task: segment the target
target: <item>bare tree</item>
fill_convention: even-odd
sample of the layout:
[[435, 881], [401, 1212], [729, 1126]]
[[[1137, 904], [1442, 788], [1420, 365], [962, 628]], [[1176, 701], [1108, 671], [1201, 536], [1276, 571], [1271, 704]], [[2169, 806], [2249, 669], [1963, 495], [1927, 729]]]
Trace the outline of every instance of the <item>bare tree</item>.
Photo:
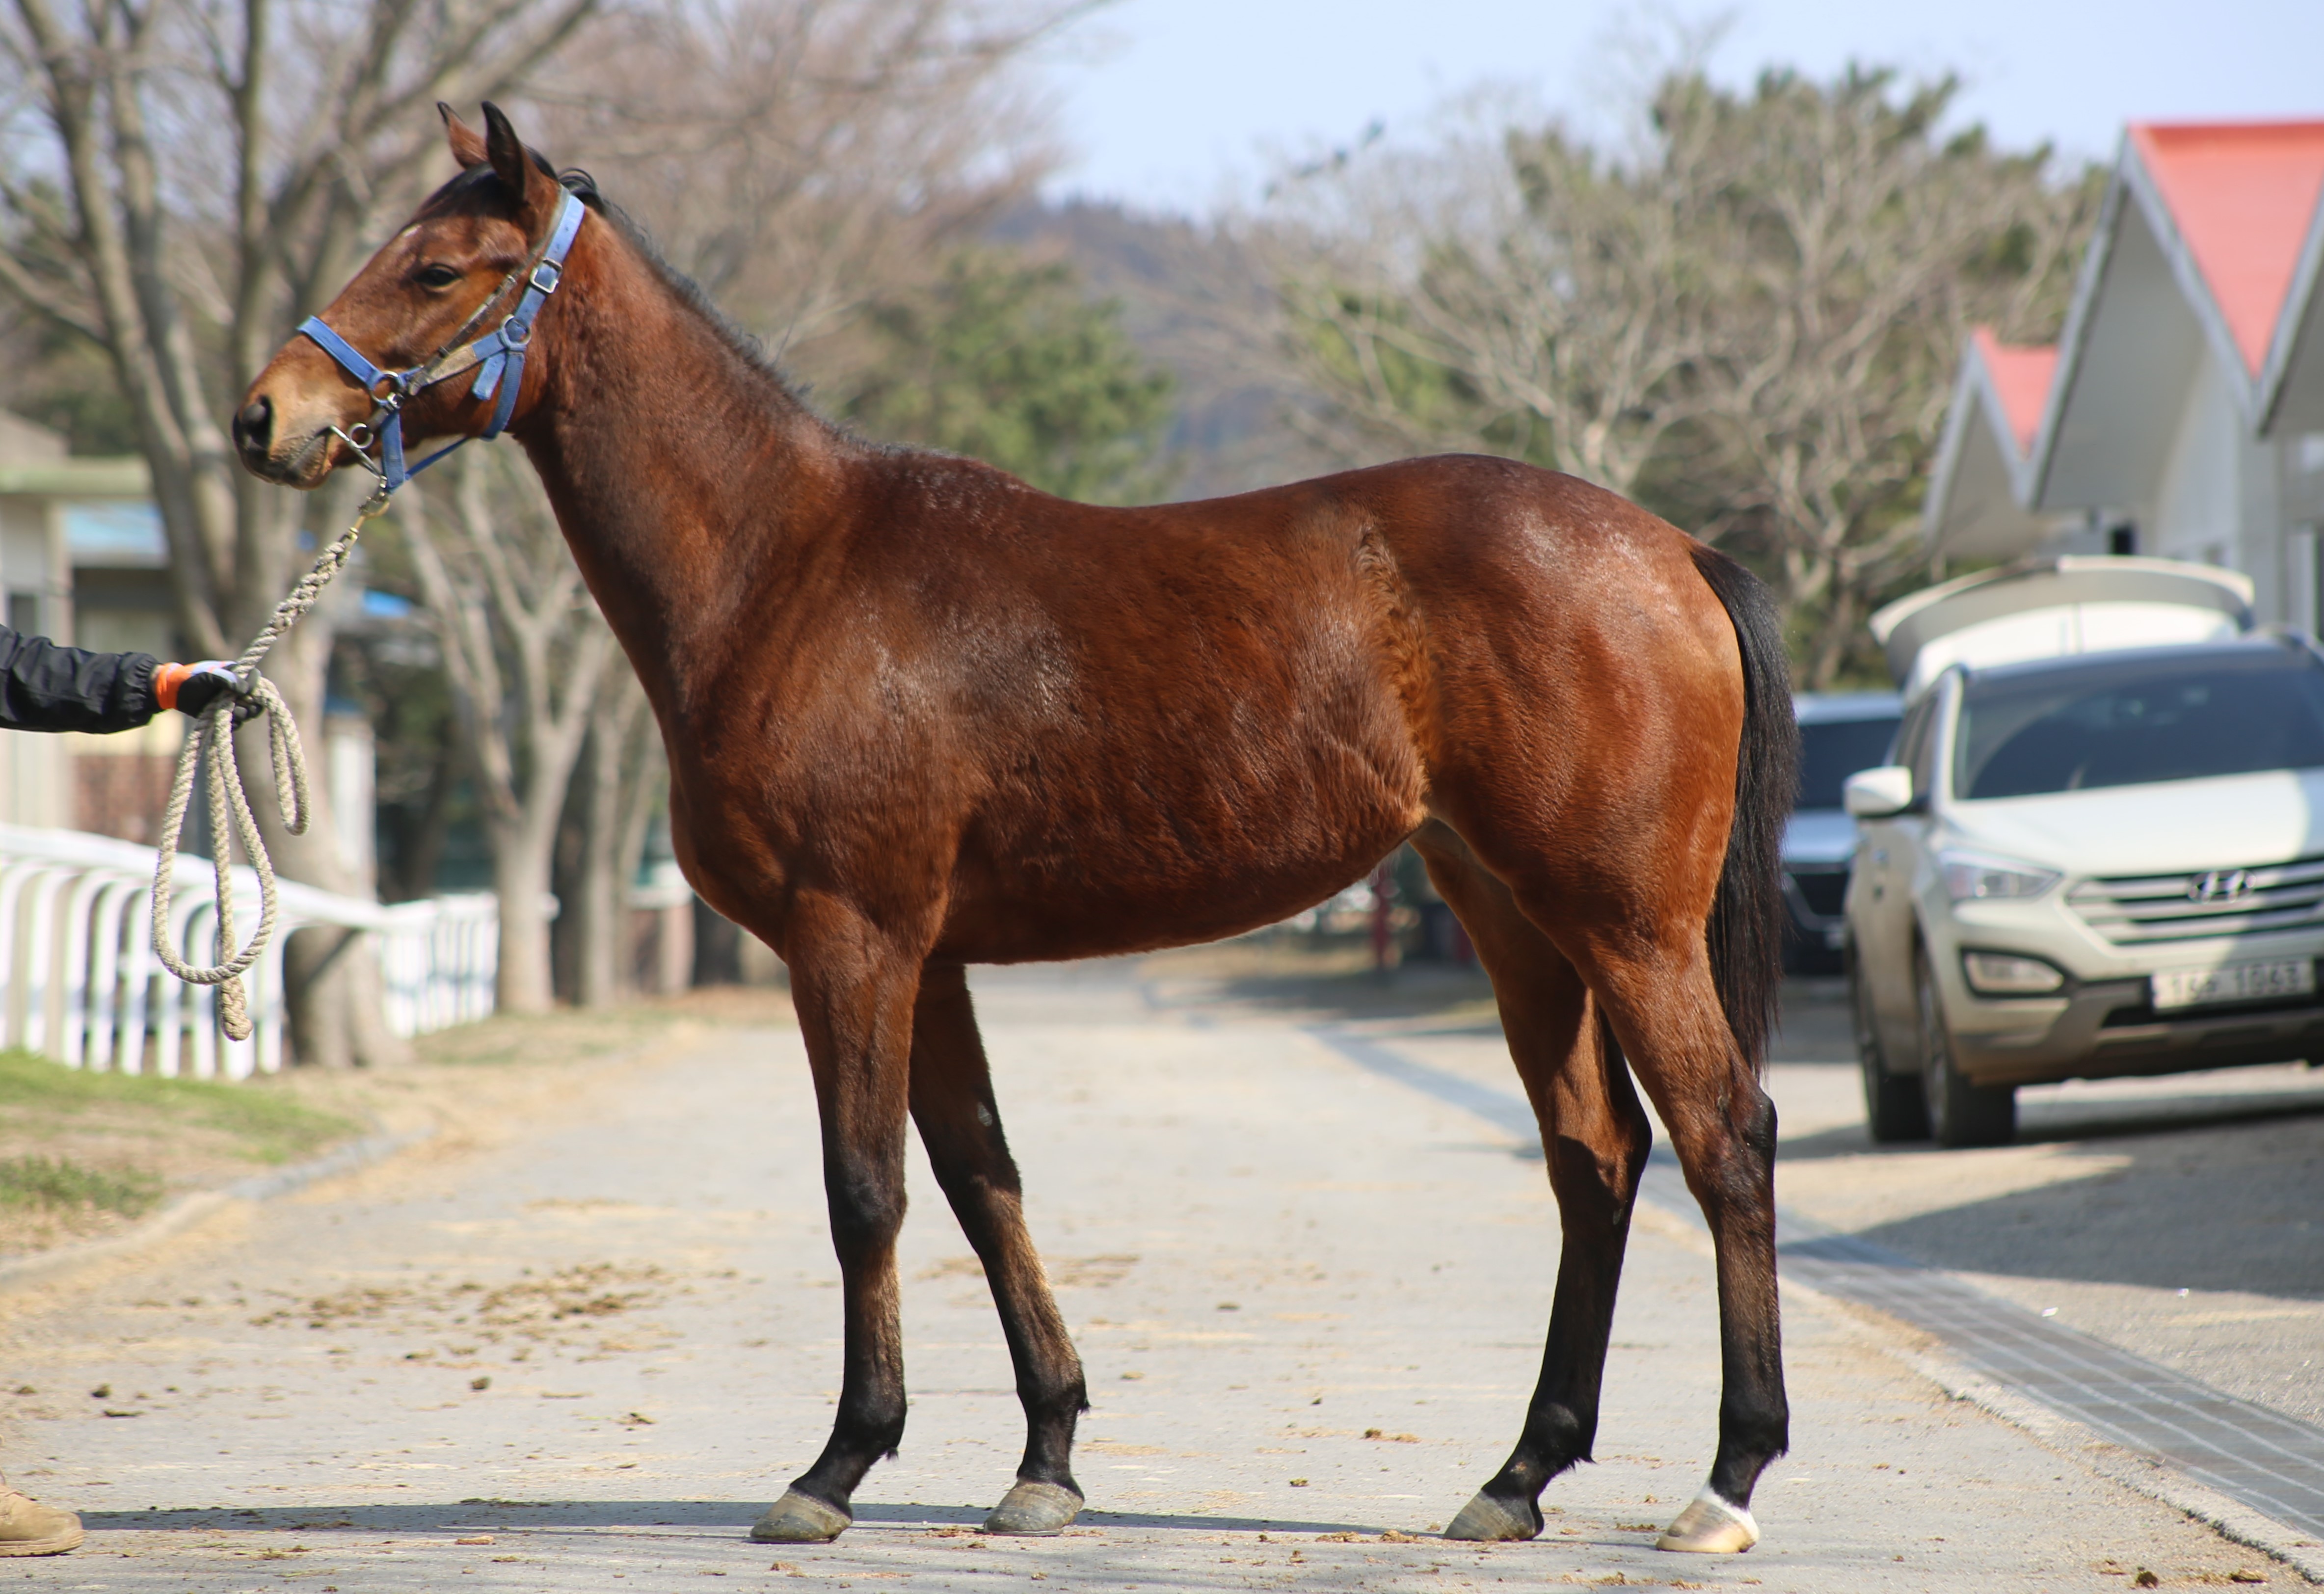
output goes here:
[[609, 671], [593, 710], [588, 742], [576, 778], [583, 787], [579, 900], [573, 905], [579, 930], [574, 998], [581, 1007], [609, 1006], [626, 994], [630, 895], [651, 819], [667, 788], [667, 766], [657, 725], [635, 674], [618, 659]]
[[1623, 159], [1611, 158], [1554, 126], [1456, 136], [1432, 149], [1364, 153], [1327, 163], [1282, 189], [1304, 235], [1323, 246], [1283, 273], [1290, 358], [1323, 404], [1296, 414], [1347, 461], [1447, 448], [1482, 450], [1529, 459], [1628, 493], [1670, 430], [1701, 415], [1698, 372], [1708, 351], [1717, 286], [1703, 269], [1702, 244], [1716, 205], [1696, 150], [1668, 135]]
[[1730, 537], [1775, 580], [1790, 614], [1807, 685], [1831, 686], [1852, 656], [1866, 613], [1917, 563], [1919, 503], [1960, 346], [1973, 322], [2020, 337], [2054, 329], [2096, 198], [2093, 184], [2053, 173], [2047, 151], [1996, 152], [1978, 132], [1941, 134], [1950, 81], [1904, 88], [1889, 73], [1852, 69], [1829, 84], [1772, 71], [1738, 96], [1687, 67], [1662, 73], [1639, 109], [1635, 139], [1611, 156], [1560, 131], [1509, 124], [1417, 150], [1346, 152], [1290, 182], [1277, 240], [1290, 358], [1313, 399], [1292, 415], [1351, 461], [1445, 447], [1499, 452], [1559, 468], [1638, 498], [1709, 537]]
[[543, 1011], [552, 1003], [548, 905], [557, 832], [573, 769], [592, 724], [592, 713], [617, 652], [535, 479], [513, 450], [466, 449], [445, 467], [453, 477], [448, 516], [431, 512], [443, 493], [413, 484], [398, 496], [397, 511], [428, 610], [434, 620], [456, 705], [464, 750], [483, 807], [500, 914], [497, 1004], [503, 1011]]
[[[339, 516], [348, 493], [299, 496], [255, 483], [235, 468], [221, 419], [294, 323], [342, 281], [374, 228], [433, 181], [434, 100], [509, 91], [576, 32], [597, 0], [374, 0], [350, 7], [290, 0], [12, 0], [0, 29], [0, 290], [51, 324], [103, 349], [133, 413], [169, 542], [179, 630], [198, 653], [230, 657], [259, 625], [292, 576], [298, 531]], [[326, 966], [360, 970], [364, 960], [293, 945], [293, 1015], [301, 1055], [311, 1061], [376, 1057], [392, 1049], [374, 1003], [312, 990]], [[270, 674], [303, 720], [317, 717], [329, 650], [328, 626], [309, 620], [270, 659]], [[329, 847], [327, 815], [302, 843], [282, 834], [261, 804], [278, 862], [290, 876], [342, 892], [362, 889]]]
[[1902, 91], [1891, 73], [1852, 69], [1827, 85], [1771, 71], [1748, 97], [1726, 94], [1696, 77], [1672, 79], [1656, 98], [1657, 115], [1702, 154], [1704, 176], [1723, 207], [1718, 375], [1710, 385], [1719, 443], [1729, 458], [1716, 476], [1729, 515], [1750, 529], [1779, 581], [1801, 649], [1803, 685], [1828, 688], [1862, 640], [1862, 622], [1883, 593], [1921, 564], [1920, 506], [1960, 352], [1971, 324], [1992, 323], [2011, 337], [2052, 331], [2062, 313], [2071, 270], [2095, 210], [2092, 184], [2052, 178], [2046, 149], [2013, 156], [1990, 150], [1979, 130], [1947, 136], [1939, 128], [1956, 86], [1949, 79]]
[[744, 325], [820, 378], [858, 358], [843, 335], [887, 286], [933, 277], [944, 242], [967, 235], [1026, 193], [1056, 160], [1027, 69], [1030, 51], [1091, 7], [1088, 0], [741, 0], [624, 13], [612, 21], [612, 42], [583, 69], [534, 99], [549, 112], [546, 136], [586, 155], [603, 187], [650, 231], [667, 257]]

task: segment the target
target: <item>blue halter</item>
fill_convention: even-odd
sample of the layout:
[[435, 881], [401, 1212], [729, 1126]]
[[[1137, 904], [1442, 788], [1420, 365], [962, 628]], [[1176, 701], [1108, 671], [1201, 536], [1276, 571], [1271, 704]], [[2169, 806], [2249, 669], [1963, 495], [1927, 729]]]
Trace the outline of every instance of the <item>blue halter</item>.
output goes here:
[[[567, 193], [549, 238], [535, 260], [512, 272], [441, 348], [420, 365], [405, 371], [383, 370], [372, 363], [317, 316], [309, 318], [297, 329], [327, 353], [374, 398], [373, 414], [355, 429], [367, 435], [360, 438], [340, 431], [364, 465], [381, 477], [381, 492], [387, 494], [470, 439], [462, 438], [406, 469], [401, 411], [408, 399], [429, 387], [480, 365], [470, 396], [481, 401], [496, 399], [491, 420], [480, 436], [489, 441], [503, 433], [513, 413], [536, 316], [560, 283], [563, 263], [587, 210], [576, 196]], [[517, 307], [494, 331], [447, 355], [520, 279], [527, 287]], [[380, 456], [374, 464], [366, 450], [376, 440]]]

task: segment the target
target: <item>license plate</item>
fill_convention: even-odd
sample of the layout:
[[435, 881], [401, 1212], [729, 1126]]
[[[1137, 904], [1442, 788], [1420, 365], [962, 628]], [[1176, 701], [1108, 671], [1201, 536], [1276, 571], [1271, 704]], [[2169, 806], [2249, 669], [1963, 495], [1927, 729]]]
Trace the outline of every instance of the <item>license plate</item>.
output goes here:
[[2162, 1010], [2209, 1004], [2263, 1000], [2312, 993], [2316, 988], [2314, 960], [2303, 958], [2232, 963], [2213, 968], [2157, 971], [2152, 977], [2153, 1008]]

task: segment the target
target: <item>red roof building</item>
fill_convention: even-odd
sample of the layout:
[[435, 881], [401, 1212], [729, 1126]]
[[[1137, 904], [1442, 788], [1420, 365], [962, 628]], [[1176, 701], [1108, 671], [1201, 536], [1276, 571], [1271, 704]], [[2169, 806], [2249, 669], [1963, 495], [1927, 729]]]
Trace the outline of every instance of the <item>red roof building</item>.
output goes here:
[[2200, 560], [2238, 569], [2255, 578], [2262, 617], [2316, 628], [2324, 575], [2324, 121], [2133, 125], [2128, 129], [2061, 339], [2054, 347], [2012, 347], [1980, 328], [1968, 347], [1923, 516], [1932, 551], [1942, 557], [2006, 558], [2034, 552], [2132, 552]]

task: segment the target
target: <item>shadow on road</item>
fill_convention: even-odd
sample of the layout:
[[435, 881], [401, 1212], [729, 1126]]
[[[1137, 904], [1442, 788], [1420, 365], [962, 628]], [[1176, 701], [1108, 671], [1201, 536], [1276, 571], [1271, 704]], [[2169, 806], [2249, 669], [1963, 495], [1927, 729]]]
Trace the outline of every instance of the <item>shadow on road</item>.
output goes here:
[[2070, 1162], [2087, 1161], [2088, 1172], [2067, 1169], [2050, 1183], [1863, 1229], [1861, 1237], [1928, 1264], [1954, 1270], [2182, 1290], [2229, 1291], [2296, 1300], [2324, 1300], [2324, 1213], [2318, 1211], [2314, 1176], [2324, 1138], [2324, 1112], [2308, 1111], [2264, 1117], [2249, 1113], [2201, 1125], [2142, 1126], [2140, 1133], [2059, 1137]]
[[[676, 1500], [537, 1501], [468, 1499], [450, 1502], [264, 1509], [197, 1509], [79, 1513], [85, 1528], [94, 1533], [124, 1532], [461, 1533], [545, 1528], [728, 1528], [740, 1538], [765, 1507], [765, 1501]], [[1383, 1527], [1373, 1524], [1183, 1514], [1166, 1515], [1085, 1511], [1076, 1525], [1219, 1532], [1382, 1533]], [[857, 1525], [974, 1527], [990, 1514], [990, 1505], [867, 1504], [854, 1507]], [[813, 1544], [773, 1547], [811, 1552]]]

